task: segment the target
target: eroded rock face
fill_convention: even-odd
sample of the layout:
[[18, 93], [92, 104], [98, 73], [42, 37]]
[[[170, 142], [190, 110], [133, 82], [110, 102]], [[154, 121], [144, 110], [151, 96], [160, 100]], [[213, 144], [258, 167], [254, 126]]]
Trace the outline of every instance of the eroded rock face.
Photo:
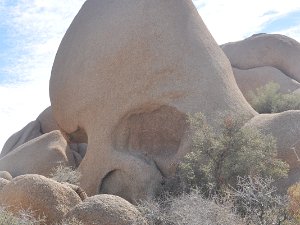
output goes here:
[[[75, 18], [62, 41], [53, 66], [50, 83], [50, 95], [54, 116], [60, 128], [70, 136], [72, 140], [88, 141], [88, 150], [79, 168], [82, 174], [81, 185], [89, 194], [95, 194], [104, 189], [109, 191], [114, 186], [125, 188], [114, 191], [132, 201], [146, 195], [142, 188], [148, 184], [159, 185], [162, 176], [167, 176], [173, 172], [177, 162], [189, 151], [190, 140], [188, 135], [189, 131], [186, 121], [187, 113], [201, 112], [213, 123], [220, 112], [226, 112], [237, 116], [245, 115], [251, 118], [256, 113], [245, 100], [237, 86], [229, 62], [206, 28], [191, 0], [144, 0], [110, 1], [87, 0]], [[125, 193], [128, 189], [136, 191], [129, 196]]]
[[66, 141], [60, 131], [56, 130], [38, 137], [21, 145], [11, 152], [0, 159], [0, 171], [7, 171], [14, 177], [25, 174], [38, 174], [42, 175], [47, 176], [51, 173], [54, 168], [60, 165], [69, 166], [75, 168], [76, 166], [75, 160], [73, 154], [68, 145]]
[[45, 214], [47, 224], [54, 224], [61, 221], [66, 214], [75, 206], [81, 202], [81, 200], [74, 190], [68, 187], [55, 181], [39, 175], [23, 175], [15, 178], [9, 183], [4, 186], [0, 192], [0, 204], [3, 206], [8, 207], [9, 210], [13, 212], [17, 212], [23, 209], [27, 210], [28, 209], [32, 210], [36, 217], [41, 216], [42, 218]]
[[80, 221], [85, 225], [91, 225], [89, 224], [100, 225], [133, 225], [131, 224], [145, 225], [147, 224], [137, 209], [131, 204], [125, 200], [117, 196], [111, 195], [107, 195], [103, 194], [101, 195], [96, 195], [92, 197], [86, 199], [81, 203], [77, 205], [66, 215], [66, 219], [70, 219], [74, 218]]

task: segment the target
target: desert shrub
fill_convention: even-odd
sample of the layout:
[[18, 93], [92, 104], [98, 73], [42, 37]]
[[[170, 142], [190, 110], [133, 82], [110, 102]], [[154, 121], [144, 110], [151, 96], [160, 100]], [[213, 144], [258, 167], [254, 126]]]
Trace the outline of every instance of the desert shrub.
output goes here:
[[166, 199], [162, 202], [149, 201], [145, 201], [141, 203], [137, 206], [140, 211], [144, 216], [146, 218], [149, 225], [200, 225], [198, 224], [207, 225], [239, 225], [243, 224], [241, 219], [231, 211], [231, 207], [225, 204], [219, 205], [212, 200], [204, 199], [200, 193], [196, 191], [194, 191], [187, 194], [183, 194], [179, 196]]
[[148, 225], [174, 225], [174, 223], [170, 217], [169, 218], [168, 207], [166, 207], [167, 202], [165, 198], [164, 201], [156, 199], [157, 200], [150, 199], [150, 200], [138, 202], [140, 203], [137, 205], [137, 209], [141, 212], [142, 216], [146, 219]]
[[280, 87], [278, 83], [270, 82], [264, 86], [256, 89], [256, 91], [248, 93], [250, 100], [249, 102], [255, 110], [260, 113], [276, 113], [285, 111], [290, 110], [299, 110], [300, 108], [300, 95], [295, 93], [283, 94], [279, 92]]
[[253, 177], [249, 176], [244, 178], [238, 177], [237, 188], [232, 191], [231, 194], [233, 200], [237, 211], [240, 214], [246, 219], [246, 224], [261, 225], [267, 225], [274, 224], [272, 225], [288, 224], [292, 224], [292, 219], [289, 215], [287, 205], [288, 207], [288, 200], [287, 196], [282, 196], [278, 194], [276, 188], [272, 185], [273, 179], [269, 178]]
[[292, 216], [300, 223], [300, 183], [297, 183], [293, 185], [288, 189], [289, 203], [289, 211]]
[[80, 172], [76, 170], [73, 169], [73, 168], [60, 165], [54, 169], [50, 175], [52, 179], [53, 179], [61, 183], [66, 182], [72, 184], [77, 185], [79, 184], [79, 180], [81, 176]]
[[212, 191], [214, 193], [220, 193], [228, 188], [229, 185], [234, 185], [238, 176], [246, 176], [250, 175], [254, 176], [269, 177], [276, 179], [287, 175], [288, 169], [288, 165], [277, 158], [276, 141], [271, 135], [263, 135], [257, 130], [253, 128], [241, 128], [241, 123], [229, 116], [224, 118], [219, 131], [215, 132], [212, 127], [208, 125], [202, 114], [198, 113], [189, 117], [189, 122], [194, 132], [192, 150], [179, 165], [179, 174], [184, 183], [189, 189], [198, 188], [207, 194]]
[[45, 218], [39, 218], [37, 219], [33, 216], [33, 212], [32, 212], [28, 210], [27, 211], [23, 210], [16, 214], [14, 214], [5, 208], [4, 207], [0, 207], [0, 225], [44, 225], [45, 223]]

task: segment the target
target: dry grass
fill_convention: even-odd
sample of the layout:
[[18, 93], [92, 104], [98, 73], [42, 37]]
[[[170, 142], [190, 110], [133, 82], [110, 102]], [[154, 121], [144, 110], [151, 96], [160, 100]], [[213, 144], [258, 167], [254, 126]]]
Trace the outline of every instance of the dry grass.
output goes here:
[[14, 214], [3, 207], [0, 207], [0, 225], [44, 225], [45, 223], [45, 218], [38, 218], [38, 219], [33, 216], [34, 215], [32, 211], [28, 210], [25, 211], [25, 210], [20, 211], [18, 214]]
[[78, 185], [79, 184], [79, 180], [81, 176], [80, 172], [76, 170], [73, 169], [73, 168], [60, 165], [61, 166], [56, 167], [50, 175], [52, 179], [56, 180], [56, 181], [61, 183], [66, 182], [71, 184]]

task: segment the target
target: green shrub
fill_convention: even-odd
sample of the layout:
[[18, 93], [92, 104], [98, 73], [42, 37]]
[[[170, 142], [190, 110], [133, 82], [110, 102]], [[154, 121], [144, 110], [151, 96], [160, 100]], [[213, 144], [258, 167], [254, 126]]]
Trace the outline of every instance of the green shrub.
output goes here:
[[289, 110], [299, 110], [300, 108], [300, 95], [292, 93], [288, 94], [283, 94], [279, 92], [280, 86], [279, 84], [272, 82], [271, 82], [266, 85], [262, 87], [258, 88], [253, 92], [249, 92], [248, 96], [249, 96], [250, 100], [249, 102], [255, 110], [259, 113], [277, 113]]
[[254, 176], [271, 177], [275, 179], [286, 176], [288, 171], [288, 165], [282, 161], [276, 158], [277, 154], [275, 140], [272, 136], [266, 135], [262, 135], [257, 129], [241, 127], [241, 123], [229, 116], [224, 118], [220, 129], [217, 133], [208, 125], [201, 112], [189, 117], [189, 122], [194, 132], [192, 150], [184, 159], [180, 164], [179, 169], [179, 175], [188, 189], [198, 188], [206, 194], [212, 191], [215, 193], [220, 193], [226, 190], [229, 185], [234, 185], [238, 176], [246, 176], [250, 175]]
[[66, 182], [71, 184], [78, 185], [79, 184], [79, 180], [81, 176], [80, 172], [76, 170], [73, 169], [73, 168], [60, 165], [54, 169], [50, 175], [52, 179], [56, 180], [56, 181], [61, 183]]

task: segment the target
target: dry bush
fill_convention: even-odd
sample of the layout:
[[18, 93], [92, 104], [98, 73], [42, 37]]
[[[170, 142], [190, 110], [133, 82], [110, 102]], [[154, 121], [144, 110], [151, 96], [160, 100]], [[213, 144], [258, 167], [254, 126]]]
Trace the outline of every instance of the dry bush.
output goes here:
[[142, 201], [136, 206], [146, 220], [149, 225], [173, 225], [175, 224], [169, 216], [168, 209], [168, 208], [165, 201], [155, 200], [150, 199], [152, 200]]
[[60, 165], [57, 167], [56, 167], [50, 175], [52, 179], [56, 180], [56, 181], [61, 183], [66, 182], [71, 184], [78, 185], [79, 184], [79, 180], [81, 176], [80, 172], [76, 170], [73, 169], [73, 168]]
[[231, 197], [235, 205], [237, 212], [243, 216], [246, 220], [247, 224], [256, 225], [271, 225], [292, 224], [293, 220], [289, 215], [288, 210], [288, 200], [287, 196], [282, 196], [277, 193], [277, 189], [273, 185], [273, 180], [269, 178], [253, 177], [248, 176], [243, 178], [241, 177], [238, 178], [237, 188], [231, 192]]
[[231, 207], [225, 203], [221, 205], [212, 200], [204, 199], [199, 193], [195, 192], [191, 192], [190, 194], [184, 194], [179, 197], [173, 199], [170, 206], [170, 210], [171, 214], [170, 216], [176, 224], [189, 225], [197, 225], [201, 223], [203, 225], [239, 225], [243, 224], [242, 220], [236, 215], [231, 211]]
[[145, 218], [146, 218], [149, 225], [215, 225], [242, 225], [243, 223], [242, 219], [241, 219], [231, 211], [230, 205], [225, 204], [221, 205], [217, 204], [212, 200], [204, 199], [200, 193], [194, 190], [193, 192], [175, 197], [171, 197], [159, 202], [153, 201], [145, 201], [139, 204], [138, 208]]
[[293, 185], [288, 189], [289, 203], [289, 211], [292, 216], [300, 223], [300, 183], [297, 183]]

